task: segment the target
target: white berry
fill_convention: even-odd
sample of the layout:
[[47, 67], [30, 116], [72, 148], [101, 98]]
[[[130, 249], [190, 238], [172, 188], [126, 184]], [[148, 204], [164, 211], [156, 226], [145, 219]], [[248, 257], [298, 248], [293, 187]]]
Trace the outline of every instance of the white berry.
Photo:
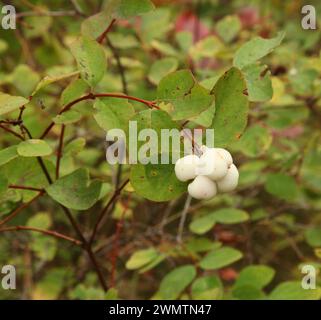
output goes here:
[[203, 199], [207, 200], [213, 198], [216, 194], [217, 193], [217, 189], [216, 184], [212, 180], [205, 176], [197, 176], [193, 182], [188, 185], [188, 191], [190, 195], [191, 196], [196, 199]]
[[220, 192], [229, 192], [234, 190], [237, 186], [239, 177], [239, 173], [238, 170], [234, 164], [232, 164], [229, 168], [227, 173], [225, 177], [220, 180], [217, 181], [217, 187]]
[[196, 168], [200, 160], [198, 156], [194, 155], [188, 155], [184, 157], [179, 159], [175, 164], [175, 172], [177, 179], [184, 182], [195, 178], [196, 176]]
[[200, 158], [199, 165], [198, 163], [197, 170], [197, 174], [202, 175], [204, 175], [208, 177], [214, 181], [221, 179], [227, 174], [228, 166], [228, 165], [225, 159], [213, 148], [208, 148], [203, 154]]
[[233, 159], [230, 153], [230, 151], [229, 153], [226, 149], [220, 148], [215, 148], [215, 149], [221, 156], [222, 157], [224, 158], [227, 163], [228, 167], [230, 167], [233, 163]]

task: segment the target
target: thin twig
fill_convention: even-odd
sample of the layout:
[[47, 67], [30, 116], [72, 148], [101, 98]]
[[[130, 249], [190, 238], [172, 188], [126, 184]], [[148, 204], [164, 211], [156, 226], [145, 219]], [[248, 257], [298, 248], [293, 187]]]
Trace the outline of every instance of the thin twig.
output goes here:
[[[92, 250], [91, 245], [86, 239], [82, 233], [80, 227], [75, 219], [69, 209], [62, 205], [60, 205], [64, 211], [68, 219], [76, 233], [83, 245], [84, 249], [87, 253], [91, 261], [96, 272], [101, 285], [104, 291], [107, 291], [108, 289], [106, 282], [105, 282], [103, 274], [101, 269]], [[40, 165], [42, 170], [46, 177], [50, 185], [53, 182], [47, 169], [41, 157], [37, 157], [37, 159]], [[30, 138], [32, 138], [30, 131], [24, 126], [23, 127], [24, 129], [27, 133]]]
[[80, 228], [77, 222], [74, 218], [69, 209], [61, 205], [61, 206], [65, 213], [69, 221], [80, 239], [83, 245], [84, 249], [87, 253], [91, 262], [92, 262], [94, 268], [97, 274], [100, 283], [105, 293], [108, 289], [107, 285], [105, 281], [104, 276], [95, 256], [92, 250], [91, 245], [86, 239], [82, 233]]
[[56, 238], [63, 239], [71, 242], [77, 245], [82, 245], [82, 242], [78, 240], [68, 236], [55, 231], [46, 230], [33, 227], [21, 226], [14, 226], [12, 227], [1, 228], [0, 231], [0, 232], [17, 231], [30, 231], [42, 233], [47, 235], [52, 236]]
[[[62, 108], [58, 114], [59, 115], [69, 110], [76, 104], [82, 101], [89, 100], [91, 100], [102, 97], [110, 97], [115, 98], [126, 99], [136, 101], [141, 103], [144, 104], [150, 108], [154, 108], [159, 109], [159, 108], [155, 103], [155, 102], [123, 94], [106, 93], [102, 93], [96, 94], [90, 93], [82, 97], [76, 99], [67, 104], [66, 106]], [[54, 122], [51, 122], [47, 128], [44, 131], [40, 137], [40, 139], [43, 139], [50, 131], [55, 124]]]
[[129, 179], [127, 179], [119, 188], [115, 190], [112, 196], [100, 213], [97, 220], [92, 233], [89, 243], [92, 244], [94, 240], [99, 227], [101, 222], [111, 206], [115, 201], [117, 199], [121, 192], [129, 182]]
[[125, 215], [128, 209], [128, 207], [130, 199], [130, 194], [129, 196], [126, 202], [125, 202], [123, 210], [120, 218], [117, 223], [116, 228], [116, 230], [113, 245], [113, 249], [111, 257], [111, 265], [112, 265], [110, 277], [110, 287], [114, 287], [115, 285], [115, 278], [116, 266], [119, 249], [119, 240], [121, 232], [123, 227]]
[[33, 202], [45, 193], [43, 192], [38, 192], [40, 193], [29, 201], [23, 204], [17, 208], [8, 216], [1, 221], [0, 222], [0, 226], [5, 224], [11, 220], [19, 214], [22, 210], [26, 208]]
[[109, 25], [103, 33], [97, 38], [97, 42], [101, 44], [104, 40], [107, 34], [111, 29], [116, 20], [117, 19], [113, 19]]
[[108, 38], [107, 39], [107, 44], [111, 50], [116, 61], [120, 76], [121, 76], [122, 85], [124, 94], [128, 95], [128, 88], [126, 79], [125, 74], [125, 70], [121, 62], [120, 57], [116, 49]]
[[0, 123], [0, 128], [1, 128], [6, 131], [13, 135], [21, 140], [24, 140], [24, 137], [13, 130], [1, 124]]
[[56, 173], [56, 179], [60, 178], [59, 177], [60, 166], [60, 162], [62, 154], [63, 142], [65, 129], [65, 125], [62, 125], [61, 130], [60, 136], [59, 139], [59, 144], [57, 152], [56, 166], [56, 170], [55, 175]]
[[181, 214], [181, 217], [178, 230], [177, 238], [177, 242], [181, 243], [182, 242], [182, 238], [184, 227], [185, 222], [187, 214], [189, 210], [192, 198], [189, 194], [186, 199], [185, 204], [183, 210]]
[[44, 192], [44, 189], [32, 187], [31, 186], [27, 186], [13, 185], [9, 185], [8, 188], [15, 189], [27, 190], [40, 192]]
[[60, 17], [69, 16], [73, 16], [77, 15], [77, 12], [72, 10], [68, 10], [70, 11], [43, 11], [39, 12], [31, 11], [20, 12], [16, 14], [16, 17], [17, 19], [25, 17], [36, 16], [47, 16]]

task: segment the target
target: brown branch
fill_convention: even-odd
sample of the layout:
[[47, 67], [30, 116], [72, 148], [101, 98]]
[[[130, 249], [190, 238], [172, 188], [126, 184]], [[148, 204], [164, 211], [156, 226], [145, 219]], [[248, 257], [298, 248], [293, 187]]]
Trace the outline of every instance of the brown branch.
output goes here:
[[110, 40], [107, 37], [107, 44], [112, 52], [115, 58], [119, 72], [119, 73], [121, 77], [122, 85], [124, 94], [128, 95], [128, 88], [126, 79], [125, 74], [125, 70], [121, 62], [120, 57], [116, 49], [112, 44]]
[[[64, 211], [68, 219], [76, 233], [83, 245], [84, 249], [87, 253], [94, 267], [99, 279], [101, 285], [105, 292], [106, 291], [108, 290], [103, 274], [101, 270], [94, 254], [91, 247], [90, 243], [88, 242], [87, 241], [82, 233], [80, 228], [77, 222], [73, 216], [69, 209], [62, 205], [60, 205]], [[47, 169], [41, 157], [37, 157], [37, 159], [40, 165], [42, 170], [46, 177], [50, 185], [53, 182]], [[30, 131], [24, 126], [23, 127], [24, 129], [27, 133], [30, 138], [32, 138]]]
[[92, 250], [90, 242], [88, 242], [82, 233], [80, 228], [77, 222], [69, 210], [69, 209], [61, 205], [61, 206], [65, 213], [72, 226], [80, 239], [83, 245], [84, 249], [87, 253], [91, 261], [96, 272], [101, 285], [105, 292], [106, 290], [107, 292], [108, 288], [107, 285], [104, 279], [104, 277], [96, 258]]
[[[82, 233], [80, 228], [77, 222], [73, 216], [69, 209], [61, 205], [61, 206], [65, 213], [68, 219], [80, 240], [80, 243], [82, 243], [84, 249], [87, 253], [91, 261], [96, 272], [101, 285], [104, 291], [107, 291], [108, 289], [107, 285], [104, 279], [104, 276], [91, 247], [91, 243], [87, 241]], [[22, 205], [15, 210], [7, 217], [0, 222], [0, 226], [6, 223], [12, 219], [22, 210], [27, 207], [35, 200], [45, 192], [41, 191], [39, 194], [28, 202]], [[50, 185], [53, 182], [47, 169], [41, 157], [37, 157], [39, 164]], [[28, 135], [31, 140], [32, 136], [29, 130], [23, 125], [21, 127]], [[81, 101], [84, 97], [80, 98], [75, 100]], [[55, 233], [54, 231], [51, 233]]]
[[102, 43], [104, 40], [107, 34], [111, 29], [116, 20], [117, 19], [113, 19], [109, 25], [103, 33], [97, 38], [97, 42], [101, 44], [102, 44]]
[[46, 235], [52, 236], [56, 238], [63, 239], [71, 242], [79, 246], [82, 245], [82, 242], [78, 240], [68, 236], [55, 231], [46, 230], [33, 227], [21, 226], [14, 226], [12, 227], [1, 228], [0, 231], [0, 232], [15, 231], [30, 231], [42, 233]]
[[41, 191], [38, 195], [33, 198], [29, 201], [23, 204], [17, 208], [8, 216], [1, 221], [0, 222], [0, 226], [5, 224], [11, 220], [19, 214], [22, 210], [26, 208], [33, 202], [45, 193]]
[[112, 265], [110, 277], [110, 287], [114, 287], [115, 285], [115, 280], [116, 266], [119, 249], [119, 241], [121, 232], [123, 227], [125, 215], [128, 209], [130, 198], [130, 194], [127, 200], [124, 205], [124, 209], [123, 210], [120, 218], [118, 222], [117, 221], [115, 236], [113, 244], [113, 248], [111, 256], [111, 265]]
[[92, 244], [94, 240], [101, 222], [105, 215], [108, 211], [109, 209], [118, 197], [119, 196], [121, 192], [129, 182], [129, 179], [127, 179], [119, 188], [115, 190], [112, 196], [100, 213], [97, 220], [92, 233], [89, 243]]
[[22, 140], [24, 140], [24, 137], [13, 130], [5, 126], [0, 123], [0, 128], [1, 128], [6, 131], [18, 138]]
[[[62, 108], [58, 114], [59, 115], [69, 110], [76, 104], [82, 101], [89, 100], [91, 100], [102, 97], [111, 97], [115, 98], [126, 99], [136, 101], [141, 103], [144, 104], [150, 108], [154, 108], [159, 109], [159, 107], [154, 103], [156, 102], [146, 100], [131, 96], [123, 94], [103, 93], [96, 94], [90, 93], [82, 97], [76, 99], [67, 104], [66, 106]], [[47, 128], [44, 131], [40, 137], [40, 139], [42, 139], [47, 136], [47, 135], [55, 124], [54, 122], [51, 122]]]
[[38, 12], [32, 11], [28, 11], [17, 13], [16, 16], [17, 19], [25, 17], [44, 16], [60, 17], [69, 16], [73, 16], [77, 15], [77, 12], [72, 10], [68, 10], [70, 11], [44, 11]]
[[16, 189], [27, 190], [33, 191], [44, 192], [44, 189], [38, 188], [28, 186], [12, 185], [7, 186], [12, 189]]
[[62, 154], [63, 142], [65, 129], [65, 125], [62, 125], [61, 130], [59, 141], [58, 151], [57, 152], [56, 169], [56, 179], [60, 178], [59, 177], [60, 166], [60, 162]]
[[[50, 185], [53, 182], [48, 170], [47, 169], [42, 158], [42, 157], [37, 156], [37, 160], [43, 172], [46, 177], [46, 178]], [[30, 139], [32, 139], [33, 138], [30, 132], [26, 126], [22, 125], [21, 126], [21, 127], [27, 134]]]

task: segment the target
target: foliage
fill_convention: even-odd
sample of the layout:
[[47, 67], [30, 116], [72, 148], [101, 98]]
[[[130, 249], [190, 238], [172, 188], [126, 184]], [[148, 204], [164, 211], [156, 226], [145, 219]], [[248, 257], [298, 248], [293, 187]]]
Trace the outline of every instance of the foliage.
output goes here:
[[[13, 264], [17, 267], [18, 287], [15, 291], [0, 290], [0, 298], [37, 299], [253, 299], [321, 299], [321, 280], [319, 274], [321, 266], [321, 81], [320, 30], [302, 30], [300, 10], [292, 1], [252, 1], [250, 7], [246, 1], [187, 1], [179, 0], [177, 5], [163, 0], [59, 1], [35, 1], [12, 1], [18, 10], [17, 30], [0, 30], [0, 265]], [[139, 130], [153, 127], [159, 134], [161, 129], [208, 128], [215, 130], [215, 146], [228, 148], [240, 171], [239, 189], [230, 194], [220, 194], [210, 201], [191, 201], [186, 196], [187, 184], [177, 180], [173, 164], [132, 164], [110, 165], [105, 161], [106, 132], [111, 129], [123, 129], [127, 136], [129, 120], [137, 120]], [[317, 287], [313, 290], [303, 290], [301, 267], [307, 263], [317, 269]], [[188, 216], [182, 233], [179, 221], [183, 213]], [[153, 157], [167, 156], [157, 147]], [[321, 11], [320, 2], [314, 1], [315, 6]]]

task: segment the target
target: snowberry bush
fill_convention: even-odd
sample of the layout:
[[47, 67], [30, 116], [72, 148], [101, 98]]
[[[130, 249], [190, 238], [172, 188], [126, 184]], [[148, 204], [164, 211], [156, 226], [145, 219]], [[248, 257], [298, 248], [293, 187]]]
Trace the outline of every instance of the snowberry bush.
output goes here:
[[[17, 272], [17, 290], [0, 290], [0, 298], [35, 299], [275, 299], [321, 299], [320, 277], [315, 276], [314, 290], [304, 290], [301, 283], [306, 264], [311, 265], [316, 274], [320, 271], [321, 149], [320, 136], [321, 95], [320, 30], [302, 30], [301, 14], [292, 1], [243, 1], [211, 1], [120, 0], [62, 1], [39, 1], [11, 1], [17, 10], [16, 30], [0, 28], [0, 266], [15, 265]], [[126, 146], [123, 156], [128, 161], [130, 148], [148, 147], [147, 156], [152, 160], [174, 155], [179, 161], [167, 164], [155, 161], [121, 163], [112, 165], [106, 161], [106, 149], [113, 143], [109, 139], [114, 131], [121, 130]], [[181, 141], [177, 146], [171, 141], [169, 154], [162, 152], [159, 135], [164, 130], [198, 129], [204, 138], [199, 145], [191, 137], [194, 153], [183, 153]], [[150, 142], [139, 138], [139, 132], [153, 128], [157, 137]], [[206, 129], [214, 130], [214, 145], [204, 146]], [[137, 125], [137, 136], [129, 135], [129, 125], [133, 120]], [[321, 12], [320, 2], [315, 2], [317, 12]]]

